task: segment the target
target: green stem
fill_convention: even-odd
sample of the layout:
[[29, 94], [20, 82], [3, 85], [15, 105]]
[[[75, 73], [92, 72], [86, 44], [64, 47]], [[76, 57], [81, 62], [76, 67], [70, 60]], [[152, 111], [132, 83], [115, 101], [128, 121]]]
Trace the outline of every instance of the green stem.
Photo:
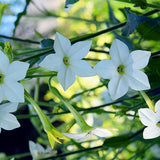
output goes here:
[[77, 39], [72, 41], [72, 43], [75, 43], [79, 41], [82, 41], [93, 38], [100, 35], [108, 32], [113, 31], [124, 26], [126, 23], [127, 22], [122, 22], [124, 23], [121, 23], [112, 27], [105, 29], [95, 33], [89, 34], [88, 34], [85, 36], [83, 36]]
[[104, 86], [104, 84], [100, 85], [90, 89], [87, 89], [83, 91], [73, 95], [69, 100], [70, 100], [85, 93], [88, 92], [94, 91], [95, 90]]
[[73, 115], [77, 123], [80, 127], [82, 131], [82, 132], [88, 130], [90, 130], [92, 127], [88, 125], [80, 114], [81, 113], [79, 113], [74, 109], [72, 105], [65, 100], [56, 88], [51, 86], [51, 82], [52, 76], [49, 80], [49, 86], [50, 90], [56, 97], [60, 99], [60, 100], [67, 108]]
[[157, 4], [147, 3], [148, 7], [151, 7], [155, 8], [160, 9], [160, 5]]
[[36, 83], [34, 95], [34, 100], [37, 102], [39, 98], [39, 83], [40, 79], [38, 77], [36, 80]]
[[24, 61], [24, 62], [34, 58], [39, 57], [46, 54], [51, 53], [53, 53], [53, 49], [51, 49], [45, 52], [40, 53], [29, 57], [22, 59], [19, 60], [23, 61]]
[[46, 124], [50, 124], [49, 120], [48, 119], [44, 113], [34, 100], [25, 89], [25, 98], [27, 101], [31, 103], [32, 107], [34, 108], [38, 115], [42, 123], [44, 128], [46, 127]]
[[25, 89], [25, 99], [30, 102], [33, 108], [34, 108], [38, 115], [40, 119], [43, 126], [44, 130], [47, 134], [48, 138], [52, 148], [54, 147], [54, 144], [56, 140], [59, 143], [61, 143], [60, 139], [61, 140], [68, 140], [69, 138], [63, 135], [60, 131], [53, 127], [51, 123], [50, 122], [47, 117], [38, 105], [34, 100], [28, 93]]
[[41, 44], [39, 42], [26, 39], [22, 39], [13, 37], [6, 36], [4, 35], [0, 35], [1, 38], [11, 39], [12, 40], [22, 42], [30, 43], [37, 44]]
[[139, 91], [139, 92], [142, 96], [147, 104], [149, 108], [155, 112], [155, 108], [154, 104], [144, 91]]

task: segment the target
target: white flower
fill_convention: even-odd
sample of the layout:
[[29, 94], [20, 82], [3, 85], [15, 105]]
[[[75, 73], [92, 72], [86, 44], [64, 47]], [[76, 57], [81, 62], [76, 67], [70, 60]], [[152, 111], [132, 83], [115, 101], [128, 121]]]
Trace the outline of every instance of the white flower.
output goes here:
[[34, 142], [30, 140], [29, 143], [29, 149], [31, 154], [34, 160], [35, 159], [40, 159], [38, 158], [41, 154], [42, 157], [45, 153], [46, 154], [50, 156], [54, 154], [55, 154], [55, 150], [54, 152], [51, 147], [48, 146], [46, 150], [42, 145], [41, 145], [38, 143], [34, 143]]
[[86, 56], [90, 48], [92, 41], [86, 41], [78, 42], [74, 44], [71, 47], [71, 42], [66, 38], [60, 34], [58, 33], [56, 33], [55, 41], [54, 42], [54, 46], [55, 54], [51, 54], [46, 57], [45, 58], [40, 64], [40, 66], [52, 71], [58, 71], [58, 75], [57, 76], [58, 80], [62, 86], [64, 90], [66, 90], [74, 83], [75, 79], [75, 75], [82, 77], [87, 77], [94, 76], [95, 74], [94, 70], [91, 67], [88, 62], [87, 62], [81, 59]]
[[40, 154], [45, 153], [45, 150], [43, 146], [42, 146], [38, 143], [34, 143], [33, 141], [29, 141], [29, 149], [31, 154], [34, 160], [35, 159], [40, 155]]
[[160, 136], [160, 99], [155, 105], [155, 111], [154, 113], [151, 109], [147, 108], [139, 109], [138, 111], [141, 122], [146, 126], [148, 126], [144, 129], [143, 134], [144, 139], [150, 139], [155, 138]]
[[7, 56], [1, 51], [0, 52], [0, 102], [2, 101], [4, 97], [8, 98], [6, 99], [12, 102], [24, 102], [24, 90], [23, 86], [19, 83], [17, 81], [21, 80], [25, 77], [27, 70], [29, 66], [29, 64], [24, 62], [16, 61], [9, 63], [9, 60]]
[[144, 72], [140, 71], [140, 69], [144, 68], [148, 63], [151, 54], [152, 53], [148, 51], [138, 50], [133, 51], [130, 55], [128, 47], [124, 44], [124, 43], [117, 39], [115, 39], [112, 44], [110, 50], [110, 52], [111, 60], [107, 59], [100, 61], [94, 68], [98, 75], [105, 79], [110, 79], [110, 81], [108, 85], [109, 92], [111, 96], [112, 99], [115, 100], [126, 94], [129, 88], [139, 91], [141, 90], [145, 90], [150, 88], [150, 84], [149, 83], [148, 78]]
[[0, 134], [1, 132], [1, 128], [5, 129], [6, 130], [12, 130], [16, 128], [20, 127], [20, 125], [15, 116], [9, 113], [11, 112], [15, 112], [17, 110], [18, 104], [19, 103], [6, 103], [1, 105], [0, 106]]
[[89, 138], [94, 135], [101, 137], [105, 137], [112, 136], [112, 134], [109, 130], [102, 128], [94, 128], [94, 129], [87, 132], [77, 134], [63, 133], [64, 135], [70, 138], [80, 141], [85, 140]]

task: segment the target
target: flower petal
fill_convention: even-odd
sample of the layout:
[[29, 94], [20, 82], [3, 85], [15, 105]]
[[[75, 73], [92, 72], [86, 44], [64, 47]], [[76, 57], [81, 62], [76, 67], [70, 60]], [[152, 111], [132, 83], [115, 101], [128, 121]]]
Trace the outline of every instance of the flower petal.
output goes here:
[[111, 60], [105, 59], [101, 61], [94, 66], [94, 69], [99, 76], [105, 79], [109, 79], [112, 78], [112, 77], [117, 75], [117, 70], [116, 70], [117, 68], [116, 67]]
[[4, 95], [9, 101], [14, 102], [24, 102], [24, 89], [23, 85], [17, 82], [9, 81], [7, 80], [3, 86]]
[[160, 136], [160, 127], [159, 127], [155, 125], [154, 126], [150, 126], [144, 129], [143, 134], [143, 138], [146, 139], [152, 139]]
[[124, 77], [126, 76], [122, 76], [118, 75], [118, 76], [113, 77], [110, 81], [108, 85], [109, 92], [111, 96], [112, 99], [115, 100], [121, 97], [125, 94], [127, 93], [128, 89], [128, 83], [126, 78]]
[[7, 56], [0, 50], [0, 72], [3, 74], [5, 74], [8, 68], [9, 62], [9, 60]]
[[7, 75], [6, 79], [7, 78], [17, 81], [24, 79], [26, 75], [26, 73], [29, 67], [29, 64], [24, 62], [16, 61], [12, 62], [11, 64], [9, 64], [7, 73], [6, 77]]
[[70, 138], [80, 141], [90, 138], [93, 134], [88, 132], [85, 133], [73, 134], [68, 133], [64, 133], [62, 134]]
[[146, 126], [152, 126], [152, 125], [157, 123], [156, 119], [155, 114], [151, 109], [147, 108], [141, 108], [143, 109], [139, 109], [138, 112], [141, 122]]
[[11, 112], [15, 112], [17, 110], [18, 104], [19, 103], [7, 103], [0, 105], [0, 112], [9, 112], [7, 113]]
[[59, 57], [57, 53], [55, 54], [51, 54], [45, 57], [44, 60], [38, 65], [40, 66], [47, 69], [51, 71], [58, 71], [60, 66], [63, 62], [63, 58], [62, 60], [61, 57]]
[[4, 97], [4, 93], [2, 85], [3, 87], [3, 83], [1, 86], [0, 84], [0, 101], [1, 103]]
[[65, 55], [66, 57], [69, 52], [70, 46], [71, 48], [71, 43], [69, 39], [68, 39], [59, 33], [57, 31], [56, 34], [54, 44], [54, 49], [57, 55], [62, 58], [63, 58]]
[[91, 67], [89, 63], [83, 60], [75, 60], [77, 61], [73, 61], [70, 65], [72, 65], [70, 67], [73, 73], [74, 71], [75, 75], [82, 77], [86, 77], [95, 76], [96, 74], [92, 68]]
[[0, 127], [6, 130], [10, 130], [20, 127], [20, 125], [15, 116], [9, 113], [6, 113], [2, 112], [2, 115], [0, 112]]
[[133, 64], [133, 68], [136, 69], [141, 69], [145, 67], [145, 65], [146, 67], [149, 61], [150, 55], [151, 57], [151, 52], [147, 51], [140, 50], [136, 50], [132, 52], [131, 55], [132, 58], [134, 62]]
[[146, 90], [151, 88], [150, 87], [149, 81], [147, 76], [144, 72], [137, 70], [135, 70], [131, 73], [129, 74], [125, 73], [127, 74], [127, 78], [129, 86], [133, 89], [138, 91], [142, 90]]
[[40, 153], [45, 153], [45, 149], [38, 143], [34, 143], [33, 141], [29, 141], [29, 149], [31, 154], [33, 158], [37, 158]]
[[155, 112], [160, 112], [160, 100], [158, 100], [155, 105]]
[[130, 54], [129, 55], [129, 50], [126, 44], [121, 41], [117, 39], [115, 39], [112, 43], [110, 50], [110, 53], [111, 59], [114, 63], [114, 65], [119, 66], [121, 64], [125, 63], [128, 58], [128, 57]]
[[80, 41], [82, 42], [78, 42], [72, 45], [69, 51], [68, 55], [70, 58], [70, 59], [74, 61], [75, 60], [79, 60], [85, 57], [88, 53], [90, 49], [92, 42], [93, 41]]
[[74, 83], [75, 79], [75, 75], [72, 71], [70, 67], [71, 66], [66, 66], [63, 64], [59, 70], [57, 76], [58, 80], [62, 86], [64, 90], [66, 90]]
[[106, 137], [114, 135], [108, 130], [103, 128], [96, 128], [91, 131], [94, 135], [101, 137]]

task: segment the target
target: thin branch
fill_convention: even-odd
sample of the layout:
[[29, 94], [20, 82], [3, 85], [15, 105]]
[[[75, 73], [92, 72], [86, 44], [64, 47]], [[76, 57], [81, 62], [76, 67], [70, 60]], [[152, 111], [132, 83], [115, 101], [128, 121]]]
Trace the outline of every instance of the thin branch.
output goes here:
[[37, 44], [41, 44], [39, 42], [26, 39], [22, 39], [14, 37], [11, 37], [3, 35], [0, 34], [0, 37], [3, 38], [12, 40], [22, 42], [30, 43]]
[[[62, 157], [64, 157], [74, 154], [85, 152], [96, 150], [104, 148], [106, 148], [106, 147], [102, 145], [100, 146], [93, 147], [91, 148], [87, 148], [75, 151], [66, 153], [59, 154], [56, 156], [46, 157], [49, 158], [56, 159]], [[44, 160], [47, 158], [42, 158], [39, 160]]]

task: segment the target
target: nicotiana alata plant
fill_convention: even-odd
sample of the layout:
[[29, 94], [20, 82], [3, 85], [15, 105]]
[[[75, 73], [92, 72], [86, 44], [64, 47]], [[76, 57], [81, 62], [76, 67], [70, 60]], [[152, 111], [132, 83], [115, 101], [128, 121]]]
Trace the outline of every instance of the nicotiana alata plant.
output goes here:
[[[22, 158], [29, 154], [34, 159], [60, 159], [64, 156], [66, 160], [71, 159], [82, 159], [83, 157], [91, 159], [123, 159], [126, 155], [119, 156], [123, 151], [127, 151], [129, 159], [142, 159], [137, 156], [145, 157], [145, 154], [154, 144], [159, 143], [160, 133], [160, 123], [159, 76], [159, 52], [156, 45], [157, 33], [155, 37], [152, 31], [148, 38], [147, 34], [151, 31], [156, 30], [159, 34], [159, 18], [153, 18], [149, 15], [156, 13], [153, 17], [159, 15], [159, 9], [151, 10], [141, 15], [142, 10], [138, 11], [140, 15], [135, 14], [131, 9], [125, 8], [127, 16], [127, 22], [121, 23], [121, 15], [115, 16], [111, 6], [113, 2], [105, 1], [103, 6], [106, 12], [106, 5], [109, 9], [109, 17], [104, 14], [99, 8], [100, 3], [95, 0], [83, 2], [90, 8], [88, 14], [91, 19], [87, 19], [88, 16], [76, 18], [72, 11], [73, 5], [77, 0], [66, 1], [66, 5], [70, 10], [71, 17], [64, 16], [60, 18], [76, 20], [77, 27], [65, 23], [65, 30], [64, 32], [57, 28], [54, 32], [53, 39], [44, 39], [44, 35], [35, 30], [35, 34], [40, 38], [42, 38], [40, 42], [36, 41], [4, 36], [0, 34], [0, 37], [12, 39], [14, 41], [27, 42], [23, 47], [19, 44], [13, 43], [12, 48], [10, 42], [0, 43], [0, 137], [15, 132], [10, 130], [19, 128], [21, 123], [21, 129], [27, 128], [27, 132], [31, 137], [27, 138], [27, 144], [29, 153], [18, 155], [7, 155], [5, 159], [18, 158]], [[29, 118], [34, 131], [27, 127], [19, 119]], [[136, 1], [136, 6], [158, 8], [146, 2]], [[50, 16], [60, 17], [61, 16], [51, 12], [46, 12], [45, 17]], [[14, 22], [16, 26], [21, 16], [25, 14], [26, 10], [18, 16], [18, 21]], [[36, 48], [28, 47], [28, 43], [37, 44]], [[80, 26], [78, 21], [86, 23], [84, 28]], [[94, 10], [94, 4], [97, 4], [97, 10]], [[28, 147], [28, 138], [34, 140], [29, 142]], [[45, 149], [47, 145], [50, 145], [49, 149]], [[121, 31], [116, 29], [124, 27]], [[0, 2], [0, 9], [3, 5]], [[76, 13], [80, 14], [81, 9]], [[71, 37], [76, 34], [78, 37]], [[151, 154], [147, 153], [150, 159]], [[142, 35], [141, 27], [144, 31]], [[104, 98], [102, 93], [106, 93]], [[26, 1], [27, 4], [31, 1]], [[45, 77], [49, 78], [44, 80]]]

